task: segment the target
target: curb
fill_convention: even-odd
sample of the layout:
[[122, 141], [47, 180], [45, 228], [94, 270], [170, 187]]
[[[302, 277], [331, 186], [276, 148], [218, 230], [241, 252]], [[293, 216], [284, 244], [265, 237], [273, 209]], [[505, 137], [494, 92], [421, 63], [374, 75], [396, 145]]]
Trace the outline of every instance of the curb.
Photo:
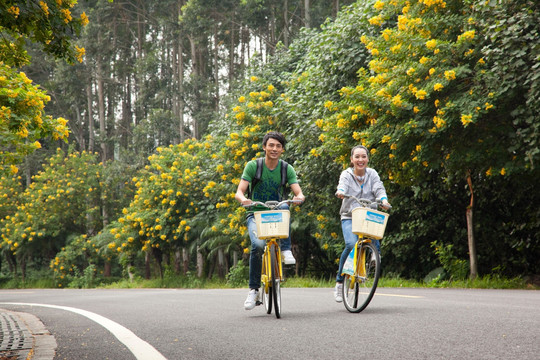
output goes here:
[[0, 339], [0, 360], [53, 360], [54, 358], [57, 346], [56, 340], [52, 334], [47, 330], [42, 322], [34, 315], [27, 313], [11, 311], [4, 309], [0, 309], [0, 324], [1, 328]]

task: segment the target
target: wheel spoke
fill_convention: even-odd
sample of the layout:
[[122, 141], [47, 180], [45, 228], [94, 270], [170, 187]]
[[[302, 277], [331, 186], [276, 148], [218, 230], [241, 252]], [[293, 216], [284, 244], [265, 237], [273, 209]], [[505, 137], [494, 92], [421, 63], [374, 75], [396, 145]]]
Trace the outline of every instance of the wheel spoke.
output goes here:
[[380, 259], [378, 255], [378, 251], [372, 243], [367, 242], [362, 244], [357, 258], [358, 262], [356, 267], [357, 273], [355, 276], [345, 275], [343, 289], [343, 302], [348, 311], [357, 313], [365, 309], [370, 302], [375, 292], [380, 274]]

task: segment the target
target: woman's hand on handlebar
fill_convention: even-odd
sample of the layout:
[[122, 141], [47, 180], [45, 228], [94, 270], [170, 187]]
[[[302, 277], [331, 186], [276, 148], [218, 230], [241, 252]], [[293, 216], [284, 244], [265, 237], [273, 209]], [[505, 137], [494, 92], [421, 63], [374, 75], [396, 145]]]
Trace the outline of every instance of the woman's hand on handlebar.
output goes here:
[[386, 200], [388, 199], [383, 199], [380, 206], [384, 209], [387, 210], [391, 209], [392, 207], [388, 201]]
[[341, 199], [345, 199], [343, 198], [347, 197], [346, 194], [341, 191], [338, 190], [335, 194], [336, 196], [337, 197]]

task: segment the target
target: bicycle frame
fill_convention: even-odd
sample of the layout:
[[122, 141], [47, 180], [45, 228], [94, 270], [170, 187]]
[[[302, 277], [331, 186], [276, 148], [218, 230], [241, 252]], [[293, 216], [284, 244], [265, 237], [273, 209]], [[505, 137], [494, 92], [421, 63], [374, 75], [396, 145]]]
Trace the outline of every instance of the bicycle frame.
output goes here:
[[[365, 309], [373, 297], [376, 290], [380, 274], [380, 256], [378, 250], [372, 240], [382, 238], [386, 224], [386, 219], [383, 217], [384, 222], [381, 222], [379, 216], [371, 214], [369, 212], [360, 212], [361, 217], [356, 219], [362, 222], [359, 223], [365, 226], [365, 221], [376, 223], [374, 231], [372, 224], [365, 227], [359, 226], [355, 232], [353, 226], [353, 232], [359, 236], [359, 237], [353, 249], [352, 262], [352, 271], [343, 274], [344, 278], [343, 291], [342, 295], [344, 304], [346, 308], [349, 312], [358, 313]], [[361, 205], [362, 209], [366, 208], [370, 208], [372, 204], [378, 204], [367, 199], [357, 199], [355, 196], [345, 196], [352, 197]], [[354, 221], [354, 211], [353, 209], [353, 223]]]
[[263, 263], [261, 277], [261, 284], [265, 284], [265, 291], [269, 289], [273, 279], [277, 278], [283, 283], [283, 268], [280, 260], [279, 264], [277, 268], [278, 272], [275, 276], [272, 272], [272, 244], [276, 252], [276, 257], [281, 260], [281, 251], [278, 240], [273, 238], [267, 240], [264, 248], [263, 259]]
[[[280, 243], [279, 239], [288, 236], [288, 224], [285, 228], [280, 225], [279, 227], [269, 228], [260, 227], [264, 230], [263, 234], [259, 233], [259, 238], [266, 241], [264, 252], [262, 256], [261, 281], [262, 289], [262, 302], [258, 302], [259, 305], [264, 302], [267, 313], [270, 314], [273, 306], [275, 314], [277, 318], [281, 318], [281, 288], [280, 284], [284, 281], [281, 254]], [[266, 218], [266, 223], [280, 223], [289, 222], [289, 211], [277, 210], [283, 203], [297, 203], [302, 201], [294, 200], [286, 200], [281, 202], [271, 201], [265, 203], [255, 202], [246, 206], [252, 206], [258, 204], [266, 207], [275, 213], [270, 212], [270, 216]], [[264, 212], [255, 212], [255, 217], [257, 221], [263, 221]], [[260, 225], [257, 223], [258, 231]]]
[[365, 251], [362, 250], [362, 245], [365, 243], [371, 243], [371, 239], [367, 238], [360, 238], [355, 245], [354, 251], [357, 252], [354, 258], [354, 270], [355, 280], [360, 279], [364, 280], [366, 279], [365, 256], [366, 256]]

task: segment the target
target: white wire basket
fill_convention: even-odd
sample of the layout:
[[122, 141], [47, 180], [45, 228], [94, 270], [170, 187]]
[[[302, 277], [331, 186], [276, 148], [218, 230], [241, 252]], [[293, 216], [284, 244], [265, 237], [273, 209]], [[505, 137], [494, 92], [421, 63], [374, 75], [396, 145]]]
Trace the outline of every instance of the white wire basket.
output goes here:
[[260, 239], [277, 238], [289, 238], [289, 230], [290, 214], [289, 210], [272, 210], [270, 211], [258, 211], [254, 212], [254, 215], [257, 227], [257, 234]]
[[356, 234], [375, 239], [379, 239], [383, 238], [389, 215], [383, 212], [363, 207], [359, 207], [352, 210], [352, 232]]

